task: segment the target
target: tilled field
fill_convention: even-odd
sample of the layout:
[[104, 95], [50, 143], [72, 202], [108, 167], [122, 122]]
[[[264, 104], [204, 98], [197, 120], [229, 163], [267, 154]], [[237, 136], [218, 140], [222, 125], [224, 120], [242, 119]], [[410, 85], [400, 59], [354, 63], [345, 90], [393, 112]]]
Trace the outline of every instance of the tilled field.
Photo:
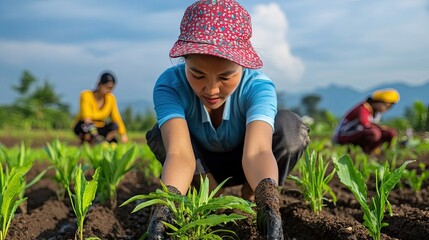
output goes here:
[[[284, 223], [283, 229], [286, 239], [325, 239], [329, 240], [340, 239], [372, 239], [368, 234], [363, 224], [363, 215], [359, 204], [345, 186], [335, 177], [330, 184], [338, 198], [336, 205], [329, 203], [319, 215], [312, 212], [302, 199], [302, 194], [295, 190], [296, 188], [289, 179], [283, 187], [281, 212]], [[76, 228], [76, 220], [68, 198], [64, 201], [57, 200], [55, 191], [57, 187], [53, 179], [53, 170], [49, 170], [48, 174], [39, 182], [27, 191], [27, 213], [17, 212], [10, 228], [8, 239], [48, 239], [55, 240], [74, 239]], [[408, 239], [416, 240], [429, 238], [429, 182], [426, 180], [420, 193], [416, 193], [406, 186], [397, 187], [391, 192], [389, 199], [393, 207], [393, 216], [385, 215], [385, 222], [389, 223], [389, 226], [382, 228], [382, 239]], [[95, 236], [101, 239], [138, 239], [145, 231], [150, 212], [149, 208], [130, 214], [134, 207], [133, 203], [114, 209], [95, 202], [89, 212], [85, 224], [84, 237], [90, 237]], [[156, 180], [146, 179], [137, 171], [131, 171], [125, 176], [118, 189], [118, 206], [133, 195], [146, 194], [155, 190], [158, 186]], [[230, 224], [226, 227], [236, 232], [240, 239], [259, 239], [253, 219], [248, 219], [240, 222], [236, 225]], [[28, 176], [33, 176], [47, 167], [46, 164], [36, 163]], [[227, 189], [226, 194], [236, 194], [240, 186]], [[419, 160], [429, 164], [428, 157]], [[409, 169], [418, 166], [411, 163], [407, 168]], [[374, 185], [367, 188], [374, 190]]]

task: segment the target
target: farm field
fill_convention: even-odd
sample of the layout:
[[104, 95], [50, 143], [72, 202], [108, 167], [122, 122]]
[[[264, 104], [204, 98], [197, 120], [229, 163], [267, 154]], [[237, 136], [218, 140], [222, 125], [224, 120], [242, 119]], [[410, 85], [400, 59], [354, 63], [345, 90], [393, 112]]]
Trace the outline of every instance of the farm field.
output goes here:
[[[355, 197], [347, 187], [341, 183], [336, 173], [329, 184], [337, 198], [336, 205], [328, 201], [320, 213], [316, 214], [309, 207], [295, 182], [288, 178], [281, 191], [281, 212], [284, 223], [283, 228], [285, 235], [285, 239], [372, 239], [363, 223], [363, 213], [359, 204]], [[108, 204], [94, 201], [85, 218], [83, 234], [85, 238], [94, 237], [101, 239], [139, 239], [145, 231], [151, 208], [146, 208], [131, 214], [137, 203], [131, 203], [121, 207], [118, 206], [131, 197], [140, 194], [147, 194], [160, 187], [156, 178], [148, 176], [142, 170], [147, 162], [139, 156], [134, 164], [138, 166], [127, 172], [118, 185], [116, 197], [117, 207], [113, 207]], [[23, 212], [18, 208], [10, 226], [7, 239], [74, 239], [77, 228], [77, 221], [68, 197], [62, 200], [58, 199], [57, 194], [58, 186], [54, 179], [55, 170], [51, 168], [46, 173], [42, 179], [25, 191], [27, 212]], [[381, 239], [429, 239], [429, 180], [425, 179], [418, 192], [414, 191], [406, 181], [401, 181], [391, 192], [388, 198], [392, 206], [393, 216], [385, 212], [384, 222], [390, 224], [381, 229]], [[256, 225], [252, 218], [239, 221], [235, 224], [228, 223], [226, 228], [235, 232], [239, 239], [262, 239], [257, 234]], [[38, 159], [27, 174], [26, 178], [31, 179], [49, 167], [51, 163], [47, 159]], [[416, 169], [418, 173], [424, 172], [419, 165], [429, 166], [429, 153], [417, 155], [415, 161], [407, 166], [407, 170]], [[20, 141], [16, 138], [5, 139], [1, 138], [2, 144], [9, 147], [18, 145]], [[373, 195], [376, 190], [375, 181], [371, 178], [367, 181], [368, 195]], [[31, 145], [35, 148], [43, 148], [50, 139], [43, 139], [43, 141], [33, 141]], [[237, 195], [240, 186], [226, 189], [226, 194]], [[300, 175], [296, 166], [291, 175]], [[383, 161], [388, 155], [381, 155], [378, 160]], [[328, 172], [332, 171], [334, 165], [330, 162]], [[144, 146], [144, 142], [140, 140], [136, 146]]]

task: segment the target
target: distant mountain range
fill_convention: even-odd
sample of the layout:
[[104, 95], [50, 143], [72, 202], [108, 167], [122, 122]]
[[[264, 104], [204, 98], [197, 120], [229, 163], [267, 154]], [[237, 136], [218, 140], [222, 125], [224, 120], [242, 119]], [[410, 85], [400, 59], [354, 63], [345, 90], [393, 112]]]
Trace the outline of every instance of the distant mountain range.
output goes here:
[[[331, 85], [325, 88], [321, 88], [310, 92], [294, 93], [286, 93], [284, 96], [284, 106], [291, 108], [298, 107], [301, 103], [302, 98], [307, 95], [317, 95], [321, 97], [321, 100], [318, 106], [319, 109], [326, 109], [338, 117], [343, 115], [354, 105], [370, 96], [374, 90], [386, 88], [395, 88], [401, 95], [399, 103], [397, 104], [390, 110], [384, 114], [384, 118], [399, 117], [404, 116], [404, 111], [406, 107], [412, 107], [415, 101], [419, 100], [426, 104], [429, 104], [429, 78], [426, 83], [414, 86], [402, 83], [384, 84], [363, 91], [359, 91], [352, 88], [339, 86], [335, 85]], [[144, 100], [134, 100], [136, 101], [124, 102], [118, 102], [119, 108], [122, 112], [127, 107], [131, 107], [135, 113], [145, 113], [148, 111], [153, 111], [153, 106], [152, 102]]]
[[415, 101], [419, 100], [426, 104], [429, 104], [429, 79], [427, 82], [421, 85], [412, 86], [403, 83], [383, 84], [367, 90], [361, 91], [346, 87], [342, 87], [334, 85], [331, 85], [325, 88], [318, 89], [312, 92], [305, 93], [291, 94], [285, 94], [285, 106], [288, 108], [299, 106], [302, 98], [307, 95], [317, 95], [321, 97], [321, 101], [318, 105], [319, 109], [326, 109], [338, 117], [344, 115], [351, 107], [370, 96], [372, 92], [378, 89], [393, 88], [397, 90], [400, 94], [400, 101], [394, 107], [384, 114], [384, 118], [399, 117], [404, 116], [404, 111], [406, 107], [412, 107]]

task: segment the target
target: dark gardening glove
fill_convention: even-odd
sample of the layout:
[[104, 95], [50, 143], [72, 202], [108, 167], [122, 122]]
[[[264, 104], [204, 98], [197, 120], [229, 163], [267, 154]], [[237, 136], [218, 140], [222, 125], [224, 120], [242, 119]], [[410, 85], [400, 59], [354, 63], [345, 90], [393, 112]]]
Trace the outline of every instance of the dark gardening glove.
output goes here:
[[[148, 240], [162, 240], [167, 239], [166, 230], [165, 232], [166, 228], [163, 222], [173, 223], [172, 222], [173, 218], [171, 210], [166, 206], [161, 204], [155, 204], [153, 207], [152, 213], [150, 218], [149, 221], [148, 230], [147, 228], [148, 236]], [[172, 193], [178, 194], [181, 195], [180, 191], [176, 188], [172, 186], [167, 186], [167, 189]]]
[[261, 181], [258, 185], [255, 190], [255, 200], [257, 207], [257, 226], [259, 234], [264, 237], [268, 240], [284, 240], [283, 234], [281, 216], [279, 211], [280, 207], [280, 200], [279, 196], [278, 187], [274, 180], [270, 178], [266, 178]]

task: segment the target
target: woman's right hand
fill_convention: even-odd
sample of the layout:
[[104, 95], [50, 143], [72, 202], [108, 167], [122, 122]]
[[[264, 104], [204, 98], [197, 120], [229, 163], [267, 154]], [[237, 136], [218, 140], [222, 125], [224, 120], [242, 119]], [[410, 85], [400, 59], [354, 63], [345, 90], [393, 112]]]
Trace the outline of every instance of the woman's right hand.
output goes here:
[[[174, 215], [170, 209], [165, 205], [158, 203], [153, 206], [153, 210], [149, 220], [149, 223], [147, 231], [148, 235], [148, 240], [160, 240], [167, 239], [166, 227], [163, 222], [173, 223]], [[181, 195], [181, 193], [176, 187], [168, 185], [167, 188], [169, 192], [174, 194]]]

